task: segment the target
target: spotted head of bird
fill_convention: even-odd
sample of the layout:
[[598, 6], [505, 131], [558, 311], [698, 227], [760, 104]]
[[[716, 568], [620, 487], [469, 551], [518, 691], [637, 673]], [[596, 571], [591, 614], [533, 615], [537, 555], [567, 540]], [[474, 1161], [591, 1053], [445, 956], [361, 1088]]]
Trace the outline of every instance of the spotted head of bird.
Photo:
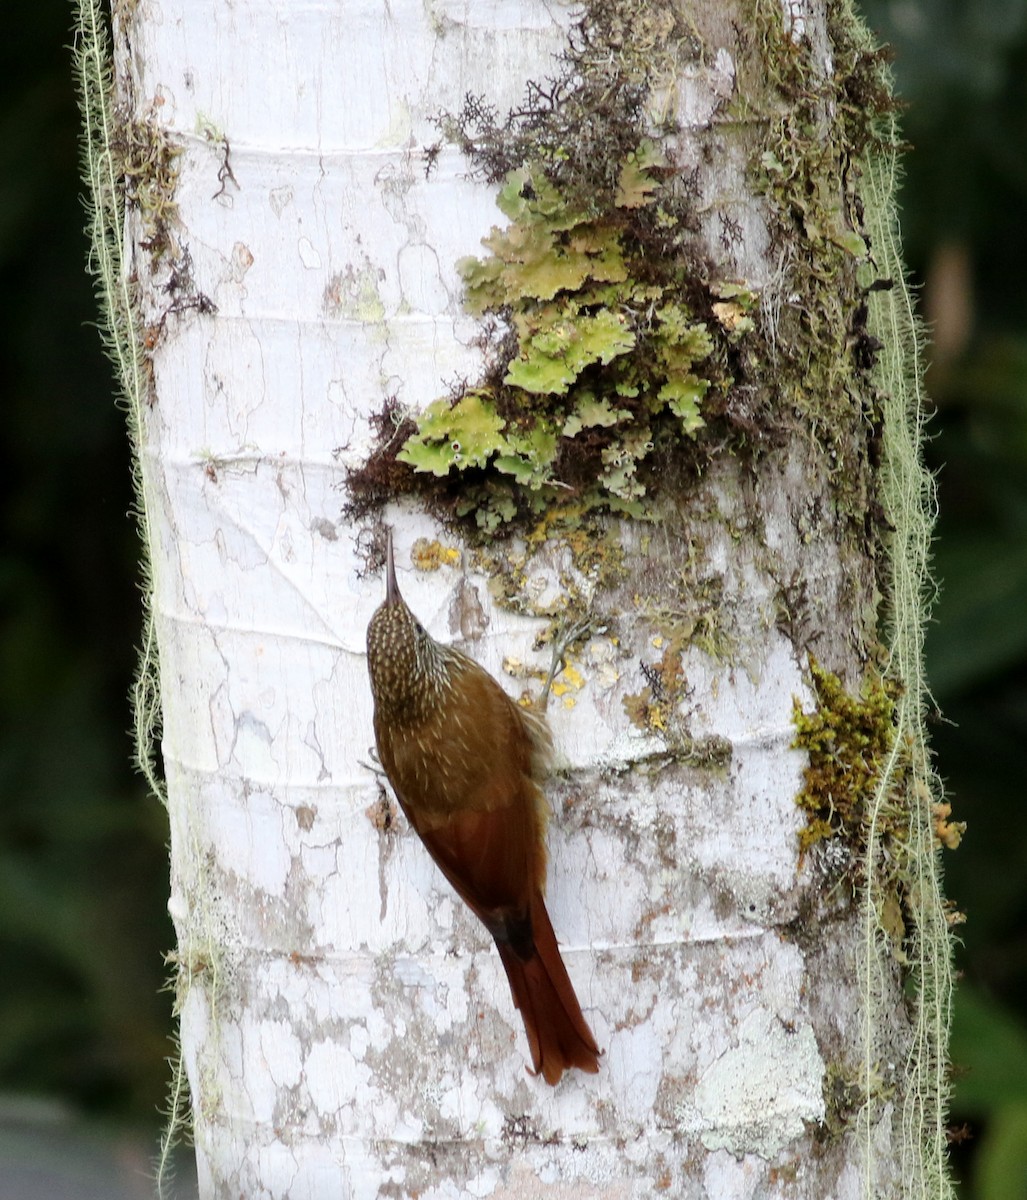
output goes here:
[[372, 692], [376, 708], [396, 720], [414, 720], [435, 702], [446, 679], [447, 649], [430, 636], [405, 602], [400, 592], [395, 568], [392, 530], [387, 531], [385, 599], [372, 616], [367, 629], [367, 656]]

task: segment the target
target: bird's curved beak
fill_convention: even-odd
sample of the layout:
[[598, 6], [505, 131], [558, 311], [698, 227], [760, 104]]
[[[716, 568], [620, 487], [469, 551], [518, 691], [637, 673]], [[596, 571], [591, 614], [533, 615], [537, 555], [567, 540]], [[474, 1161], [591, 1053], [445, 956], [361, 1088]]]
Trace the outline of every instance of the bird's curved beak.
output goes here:
[[390, 527], [387, 532], [386, 592], [386, 603], [390, 605], [401, 601], [395, 570], [393, 551], [393, 537], [392, 530]]

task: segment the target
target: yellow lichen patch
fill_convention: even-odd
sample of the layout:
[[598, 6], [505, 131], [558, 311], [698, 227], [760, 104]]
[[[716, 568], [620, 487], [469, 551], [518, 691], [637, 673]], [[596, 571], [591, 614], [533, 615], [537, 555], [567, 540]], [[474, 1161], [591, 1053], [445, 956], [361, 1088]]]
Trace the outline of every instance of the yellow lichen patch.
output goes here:
[[580, 691], [585, 682], [584, 676], [569, 662], [557, 677], [552, 686], [552, 694], [560, 698], [568, 693]]
[[531, 672], [520, 658], [508, 655], [503, 657], [502, 668], [505, 673], [516, 679], [523, 679], [528, 677]]
[[429, 540], [425, 538], [418, 538], [411, 547], [411, 562], [419, 571], [432, 572], [439, 570], [442, 566], [454, 567], [459, 565], [461, 555], [458, 548], [445, 546], [437, 540]]
[[655, 145], [643, 138], [621, 165], [621, 182], [614, 196], [593, 195], [589, 204], [554, 181], [552, 164], [531, 161], [505, 175], [497, 202], [509, 223], [493, 229], [483, 242], [488, 254], [457, 263], [465, 284], [465, 306], [473, 315], [501, 317], [513, 340], [504, 335], [502, 373], [429, 404], [396, 457], [416, 472], [441, 478], [472, 469], [494, 473], [501, 490], [483, 489], [472, 506], [477, 523], [490, 532], [513, 517], [523, 503], [535, 514], [576, 501], [561, 477], [580, 458], [578, 495], [586, 495], [588, 507], [643, 513], [638, 503], [648, 490], [642, 476], [659, 439], [694, 437], [704, 425], [703, 404], [713, 383], [726, 384], [715, 357], [714, 334], [683, 294], [676, 264], [666, 268], [650, 239], [652, 225], [639, 214], [667, 192], [663, 159]]

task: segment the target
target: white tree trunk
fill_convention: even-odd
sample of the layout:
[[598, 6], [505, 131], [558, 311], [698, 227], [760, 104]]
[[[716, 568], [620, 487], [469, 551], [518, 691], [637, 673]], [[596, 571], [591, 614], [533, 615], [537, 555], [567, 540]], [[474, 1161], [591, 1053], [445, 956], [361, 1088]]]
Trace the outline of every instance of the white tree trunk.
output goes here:
[[[850, 911], [828, 932], [803, 925], [818, 880], [797, 864], [802, 755], [793, 749], [792, 696], [809, 698], [805, 657], [781, 628], [781, 581], [808, 583], [802, 641], [849, 680], [857, 678], [873, 570], [839, 549], [828, 485], [803, 442], [774, 451], [753, 470], [725, 457], [660, 529], [621, 527], [628, 569], [623, 583], [595, 597], [597, 611], [622, 613], [617, 632], [596, 633], [574, 664], [581, 678], [549, 705], [561, 771], [551, 784], [549, 909], [585, 1013], [606, 1053], [597, 1077], [571, 1073], [555, 1090], [528, 1076], [525, 1039], [494, 949], [406, 827], [386, 820], [385, 792], [368, 764], [372, 733], [363, 634], [384, 585], [366, 572], [361, 529], [342, 521], [344, 468], [364, 461], [372, 441], [369, 421], [389, 395], [418, 410], [481, 365], [454, 264], [499, 220], [492, 187], [468, 180], [466, 163], [448, 147], [427, 180], [422, 148], [438, 136], [431, 117], [480, 91], [502, 111], [550, 69], [574, 10], [556, 0], [461, 0], [304, 4], [143, 0], [116, 30], [120, 89], [135, 115], [180, 143], [175, 253], [154, 265], [138, 220], [132, 233], [142, 310], [153, 332], [154, 397], [142, 431], [144, 494], [151, 531], [172, 853], [171, 900], [183, 977], [182, 1044], [191, 1090], [202, 1197], [443, 1197], [847, 1197], [859, 1194], [859, 1148], [847, 1133], [824, 1138], [825, 1088], [857, 1039], [856, 920]], [[410, 567], [417, 536], [454, 541], [423, 515], [393, 508], [403, 595], [436, 639], [457, 641], [518, 694], [504, 661], [547, 666], [532, 642], [542, 625], [494, 604], [487, 577], [468, 553], [431, 573]], [[716, 578], [719, 658], [690, 645], [682, 660], [690, 691], [674, 718], [696, 752], [668, 754], [666, 739], [631, 724], [622, 701], [646, 687], [640, 664], [659, 660], [662, 641], [638, 600], [669, 596], [683, 571], [697, 590]], [[733, 270], [759, 293], [772, 289], [761, 203], [748, 194], [741, 146], [725, 134], [722, 158], [700, 165], [712, 245], [722, 212], [741, 222]], [[708, 53], [675, 80], [682, 162], [690, 158], [689, 123], [703, 124], [736, 86], [732, 26], [721, 14], [704, 21]], [[531, 560], [525, 591], [555, 596], [570, 562], [552, 550]], [[892, 1171], [887, 1120], [875, 1127], [883, 1181]], [[812, 2], [805, 18], [824, 47], [823, 14]], [[163, 291], [177, 254], [177, 291]]]

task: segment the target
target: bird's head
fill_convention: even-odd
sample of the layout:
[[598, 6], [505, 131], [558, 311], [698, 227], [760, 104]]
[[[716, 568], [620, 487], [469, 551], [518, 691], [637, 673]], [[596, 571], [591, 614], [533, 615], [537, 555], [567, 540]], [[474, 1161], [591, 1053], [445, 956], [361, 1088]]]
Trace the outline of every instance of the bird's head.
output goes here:
[[431, 702], [445, 676], [445, 648], [432, 639], [404, 601], [400, 592], [395, 567], [391, 528], [387, 535], [386, 568], [386, 598], [372, 616], [367, 629], [367, 655], [372, 691], [376, 706], [398, 719], [414, 715]]

